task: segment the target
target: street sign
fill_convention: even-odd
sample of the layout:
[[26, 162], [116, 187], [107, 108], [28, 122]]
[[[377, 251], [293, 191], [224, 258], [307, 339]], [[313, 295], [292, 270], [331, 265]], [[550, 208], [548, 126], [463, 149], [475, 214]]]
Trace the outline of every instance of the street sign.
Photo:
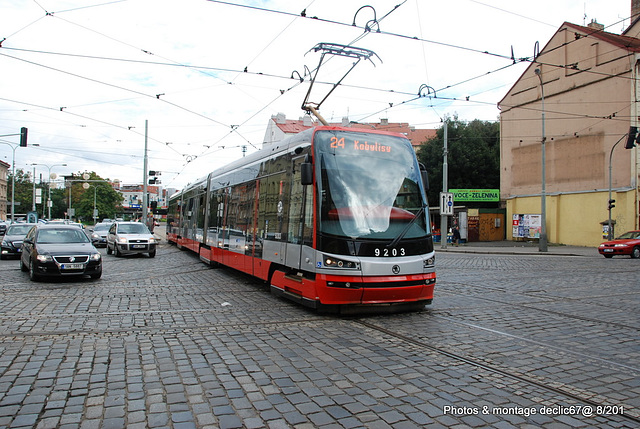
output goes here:
[[453, 215], [453, 210], [454, 206], [453, 201], [453, 193], [447, 192], [440, 192], [440, 216], [448, 216]]

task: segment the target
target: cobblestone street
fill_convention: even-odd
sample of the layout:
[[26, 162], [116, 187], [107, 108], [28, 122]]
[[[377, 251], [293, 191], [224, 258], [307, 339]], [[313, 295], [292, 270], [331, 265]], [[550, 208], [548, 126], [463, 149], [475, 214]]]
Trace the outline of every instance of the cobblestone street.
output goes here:
[[437, 255], [438, 282], [434, 304], [420, 313], [342, 317], [317, 313], [269, 294], [264, 284], [229, 269], [210, 269], [194, 254], [163, 243], [154, 259], [145, 256], [117, 257], [104, 253], [103, 279], [31, 282], [16, 260], [0, 261], [3, 294], [0, 303], [0, 427], [24, 428], [419, 428], [431, 425], [442, 427], [638, 427], [640, 423], [639, 277], [637, 260], [581, 256], [522, 255], [442, 252]]

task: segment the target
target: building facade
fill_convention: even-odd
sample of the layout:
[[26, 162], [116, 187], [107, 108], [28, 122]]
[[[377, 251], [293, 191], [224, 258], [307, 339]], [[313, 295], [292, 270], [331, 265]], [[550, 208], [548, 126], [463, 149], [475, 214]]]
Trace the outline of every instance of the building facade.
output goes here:
[[11, 165], [3, 161], [0, 161], [0, 220], [7, 220], [8, 208], [11, 205], [8, 201], [8, 172]]
[[[141, 184], [127, 185], [123, 185], [119, 182], [112, 183], [113, 188], [123, 196], [122, 206], [124, 210], [124, 213], [133, 217], [141, 216], [144, 202], [143, 198], [144, 192], [144, 186]], [[148, 185], [147, 187], [147, 191], [149, 206], [155, 206], [159, 208], [166, 208], [166, 196], [160, 186]]]
[[[419, 149], [420, 145], [436, 135], [437, 129], [417, 129], [407, 123], [393, 123], [384, 119], [377, 123], [365, 123], [351, 122], [346, 117], [339, 123], [332, 123], [331, 126], [339, 126], [355, 128], [372, 129], [399, 133], [405, 135], [410, 141], [415, 150]], [[308, 114], [297, 120], [287, 119], [284, 113], [279, 113], [276, 115], [272, 116], [268, 123], [263, 143], [263, 147], [280, 141], [287, 136], [293, 135], [310, 128], [321, 124], [313, 120]]]
[[[565, 22], [542, 49], [527, 69], [499, 103], [501, 127], [501, 198], [506, 202], [507, 214], [507, 240], [518, 236], [519, 221], [524, 215], [541, 215], [542, 178], [543, 164], [545, 169], [546, 213], [546, 228], [549, 243], [588, 246], [594, 246], [602, 242], [609, 216], [609, 193], [616, 203], [611, 212], [616, 234], [638, 228], [638, 148], [625, 149], [630, 131], [638, 125], [638, 73], [640, 54], [640, 39], [628, 35], [637, 34], [638, 22], [634, 23], [623, 35], [608, 33], [595, 21], [587, 27]], [[530, 238], [536, 238], [536, 228], [532, 227]]]

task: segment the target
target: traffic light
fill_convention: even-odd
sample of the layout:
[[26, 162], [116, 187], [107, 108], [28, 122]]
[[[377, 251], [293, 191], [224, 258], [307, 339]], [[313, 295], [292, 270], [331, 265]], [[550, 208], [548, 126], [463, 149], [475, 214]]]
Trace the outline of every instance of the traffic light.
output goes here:
[[608, 202], [608, 210], [610, 210], [614, 208], [615, 206], [615, 204], [613, 204], [617, 201], [614, 199], [610, 199]]
[[636, 137], [638, 130], [638, 128], [634, 126], [631, 126], [629, 130], [627, 141], [625, 145], [625, 149], [631, 149], [636, 146], [635, 145]]
[[27, 147], [27, 136], [28, 130], [26, 127], [22, 127], [21, 129], [20, 136], [20, 147]]
[[153, 179], [149, 179], [148, 182], [150, 184], [156, 184], [157, 180], [157, 178], [151, 178]]

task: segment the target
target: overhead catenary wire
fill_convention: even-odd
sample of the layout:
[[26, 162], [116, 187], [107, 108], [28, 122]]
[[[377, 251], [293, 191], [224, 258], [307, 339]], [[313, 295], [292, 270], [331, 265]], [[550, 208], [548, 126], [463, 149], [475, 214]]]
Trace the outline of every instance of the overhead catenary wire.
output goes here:
[[[480, 103], [476, 100], [465, 100], [464, 97], [438, 97], [442, 100], [460, 101], [464, 102], [465, 101], [469, 103]], [[379, 88], [368, 88], [369, 90], [376, 91], [386, 91], [394, 94], [395, 95], [404, 94], [413, 96], [415, 94], [410, 94], [406, 92], [395, 91], [391, 90], [387, 90]], [[397, 107], [405, 104], [409, 104], [413, 101], [419, 101], [419, 98], [412, 97], [412, 99], [401, 102], [400, 103], [396, 102], [391, 108]], [[239, 127], [234, 129], [231, 125], [223, 124], [223, 126], [229, 127], [229, 134], [237, 132], [239, 135]], [[252, 115], [247, 120], [239, 122], [241, 126], [245, 125], [249, 120], [257, 115], [256, 113]], [[448, 85], [443, 86], [442, 88], [452, 88], [461, 85], [461, 82], [456, 84]], [[267, 108], [273, 101], [268, 104], [257, 111], [260, 112]], [[144, 97], [155, 97], [155, 94], [145, 94]], [[67, 11], [61, 11], [55, 13], [59, 18], [59, 14]], [[103, 5], [115, 3], [119, 2], [110, 2], [108, 3], [103, 3]], [[307, 16], [306, 19], [318, 19]], [[230, 4], [232, 3], [226, 2], [217, 2], [220, 3]], [[72, 11], [80, 8], [70, 9], [68, 11]], [[300, 17], [299, 13], [294, 15], [297, 17]], [[347, 23], [338, 23], [341, 25], [345, 25]], [[364, 26], [361, 26], [361, 30], [365, 28]], [[188, 67], [192, 66], [183, 65], [181, 66]], [[256, 73], [256, 75], [260, 75], [262, 73]], [[341, 85], [345, 87], [348, 87], [348, 85]], [[332, 21], [326, 20], [327, 23]], [[480, 78], [483, 76], [479, 76], [476, 78]], [[69, 113], [69, 112], [65, 110], [65, 113]], [[381, 34], [385, 34], [382, 31]], [[503, 58], [507, 58], [504, 55]], [[283, 75], [282, 78], [286, 78]], [[194, 113], [200, 113], [199, 111]], [[363, 86], [362, 88], [367, 88]], [[54, 16], [53, 14], [50, 16]], [[161, 99], [162, 101], [166, 101]]]

